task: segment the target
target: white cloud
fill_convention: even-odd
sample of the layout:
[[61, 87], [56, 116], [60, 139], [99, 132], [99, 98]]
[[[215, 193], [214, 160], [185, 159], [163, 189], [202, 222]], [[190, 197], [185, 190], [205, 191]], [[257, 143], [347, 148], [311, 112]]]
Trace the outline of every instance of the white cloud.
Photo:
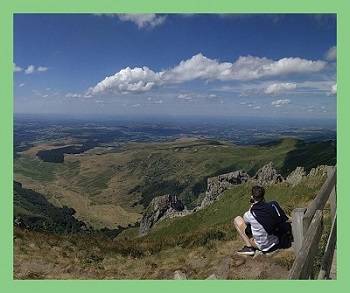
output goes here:
[[68, 98], [90, 98], [93, 96], [87, 93], [82, 94], [78, 93], [72, 93], [70, 92], [66, 94], [65, 97]]
[[278, 94], [282, 92], [288, 91], [296, 89], [297, 86], [296, 83], [276, 83], [268, 85], [264, 92], [266, 94], [271, 94], [273, 95]]
[[111, 76], [107, 77], [88, 91], [93, 94], [102, 93], [109, 91], [122, 93], [135, 92], [143, 92], [148, 91], [155, 87], [160, 85], [181, 83], [198, 79], [209, 81], [212, 80], [226, 81], [235, 80], [251, 80], [275, 76], [285, 75], [295, 73], [303, 74], [321, 71], [327, 63], [323, 61], [315, 61], [298, 58], [285, 58], [275, 61], [270, 59], [250, 56], [240, 57], [233, 63], [227, 62], [220, 62], [217, 60], [208, 58], [199, 53], [189, 59], [182, 61], [174, 67], [160, 72], [155, 72], [147, 67], [138, 68], [138, 67], [132, 69], [129, 67], [123, 69]]
[[34, 73], [35, 70], [35, 66], [34, 65], [30, 65], [25, 69], [24, 73], [25, 71], [25, 74], [30, 74]]
[[183, 94], [179, 94], [177, 97], [178, 99], [186, 101], [192, 101], [193, 99], [192, 95], [187, 93], [181, 93]]
[[163, 102], [163, 100], [161, 99], [157, 99], [150, 97], [148, 97], [147, 100], [152, 104], [162, 104]]
[[153, 28], [165, 22], [166, 16], [162, 16], [154, 14], [117, 14], [117, 17], [122, 21], [127, 21], [132, 22], [137, 25], [138, 29], [149, 28]]
[[256, 106], [252, 108], [255, 109], [258, 110], [256, 109], [261, 109], [261, 106]]
[[301, 93], [307, 93], [316, 92], [329, 93], [329, 91], [334, 82], [333, 80], [315, 80], [311, 81], [302, 81], [298, 82], [298, 89], [297, 91]]
[[335, 85], [332, 85], [331, 89], [331, 93], [332, 95], [336, 95], [337, 93], [337, 84], [333, 84]]
[[329, 61], [335, 61], [337, 58], [337, 53], [336, 46], [334, 46], [330, 48], [329, 49], [326, 53], [325, 55], [325, 59]]
[[173, 83], [178, 83], [198, 79], [212, 80], [217, 79], [223, 79], [225, 75], [229, 75], [232, 64], [227, 62], [223, 63], [220, 63], [216, 60], [211, 59], [206, 57], [199, 53], [191, 58], [181, 62], [173, 68], [163, 73], [163, 78], [166, 82]]
[[64, 96], [67, 98], [78, 98], [82, 97], [82, 95], [77, 93], [68, 93]]
[[289, 104], [291, 101], [288, 99], [280, 99], [278, 100], [272, 101], [271, 105], [275, 107], [281, 107], [281, 106]]
[[[225, 80], [250, 80], [273, 76], [277, 76], [290, 74], [295, 73], [309, 73], [321, 71], [325, 67], [326, 63], [323, 61], [315, 61], [298, 58], [283, 58], [279, 60], [275, 61], [267, 58], [263, 58], [251, 56], [247, 56], [243, 57], [239, 57], [234, 63], [232, 63], [229, 69], [225, 71], [221, 71], [220, 75], [218, 79]], [[220, 63], [222, 65], [228, 63]]]
[[115, 74], [111, 76], [107, 77], [96, 85], [88, 90], [88, 93], [92, 94], [96, 94], [108, 92], [121, 93], [135, 92], [136, 93], [148, 91], [156, 85], [161, 83], [161, 73], [156, 73], [147, 67], [139, 68], [137, 67], [132, 69], [129, 67], [126, 68], [121, 70]]
[[182, 93], [178, 94], [176, 98], [184, 102], [190, 102], [192, 101], [201, 102], [205, 101], [213, 103], [214, 102], [224, 102], [221, 100], [221, 97], [215, 94], [197, 93], [194, 92], [190, 93]]
[[[32, 74], [36, 72], [44, 72], [48, 70], [48, 67], [40, 66], [37, 67], [33, 65], [29, 65], [24, 71], [25, 74]], [[14, 71], [16, 72], [24, 70], [22, 68], [15, 65], [15, 67]]]
[[38, 72], [44, 72], [48, 70], [48, 68], [43, 66], [39, 66], [37, 69]]
[[159, 99], [161, 100], [156, 100], [152, 102], [155, 104], [162, 104], [163, 102], [163, 100]]
[[15, 72], [19, 72], [23, 71], [23, 68], [22, 68], [18, 66], [14, 63], [13, 66], [14, 66], [13, 71]]
[[19, 86], [19, 87], [23, 87], [25, 84], [24, 83], [20, 83]]

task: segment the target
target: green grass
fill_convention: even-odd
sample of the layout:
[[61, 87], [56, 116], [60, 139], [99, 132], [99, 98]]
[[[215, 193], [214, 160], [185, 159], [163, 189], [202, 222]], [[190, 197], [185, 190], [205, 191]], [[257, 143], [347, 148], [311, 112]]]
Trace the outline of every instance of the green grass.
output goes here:
[[336, 146], [335, 142], [330, 142], [306, 143], [302, 141], [298, 141], [295, 146], [295, 149], [289, 152], [285, 158], [284, 163], [281, 169], [281, 173], [288, 174], [292, 171], [298, 166], [300, 166], [301, 161], [307, 171], [314, 167], [315, 167], [315, 162], [320, 162], [325, 165], [336, 165]]
[[101, 192], [101, 190], [105, 189], [108, 187], [108, 183], [114, 174], [115, 176], [115, 172], [111, 167], [107, 169], [101, 171], [99, 170], [92, 170], [90, 173], [79, 176], [78, 186], [79, 186], [81, 191], [90, 195], [95, 195]]
[[80, 171], [80, 161], [78, 160], [74, 161], [65, 161], [64, 164], [65, 168], [60, 175], [61, 175], [68, 179], [78, 176]]
[[[284, 139], [272, 146], [238, 146], [227, 143], [214, 145], [204, 141], [179, 145], [174, 143], [147, 146], [143, 149], [134, 153], [134, 158], [129, 164], [130, 176], [137, 176], [141, 178], [147, 178], [137, 189], [142, 195], [142, 202], [146, 207], [153, 197], [169, 193], [176, 193], [188, 206], [193, 207], [198, 196], [205, 191], [207, 178], [239, 169], [245, 169], [251, 176], [260, 168], [271, 161], [277, 169], [282, 171], [285, 176], [297, 166], [303, 166], [308, 170], [320, 164], [335, 164], [335, 148], [330, 142], [324, 143], [306, 144], [294, 139]], [[300, 149], [301, 155], [296, 156]]]
[[132, 156], [132, 160], [127, 163], [128, 175], [144, 179], [143, 183], [134, 189], [142, 195], [141, 203], [146, 207], [154, 197], [169, 193], [175, 193], [190, 207], [194, 205], [198, 196], [205, 191], [207, 178], [239, 169], [244, 169], [252, 175], [261, 167], [271, 161], [272, 161], [277, 168], [282, 168], [286, 157], [289, 152], [295, 149], [297, 141], [293, 139], [286, 139], [275, 145], [267, 147], [251, 146], [238, 146], [227, 143], [216, 144], [206, 141], [199, 141], [188, 143], [179, 143], [149, 144], [141, 148], [133, 149]]
[[14, 173], [17, 173], [38, 181], [53, 181], [57, 173], [62, 169], [63, 165], [55, 163], [44, 162], [38, 159], [27, 156], [21, 156], [14, 161]]

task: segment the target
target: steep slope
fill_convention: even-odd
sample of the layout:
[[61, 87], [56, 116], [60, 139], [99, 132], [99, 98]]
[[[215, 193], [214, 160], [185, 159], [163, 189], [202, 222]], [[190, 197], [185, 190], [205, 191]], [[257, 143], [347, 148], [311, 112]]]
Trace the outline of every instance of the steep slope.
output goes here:
[[53, 205], [42, 195], [30, 189], [23, 188], [21, 184], [17, 182], [14, 182], [14, 216], [16, 225], [28, 229], [41, 231], [43, 230], [58, 233], [71, 233], [78, 232], [86, 228], [85, 224], [74, 217], [75, 210], [71, 208], [65, 207], [60, 208]]

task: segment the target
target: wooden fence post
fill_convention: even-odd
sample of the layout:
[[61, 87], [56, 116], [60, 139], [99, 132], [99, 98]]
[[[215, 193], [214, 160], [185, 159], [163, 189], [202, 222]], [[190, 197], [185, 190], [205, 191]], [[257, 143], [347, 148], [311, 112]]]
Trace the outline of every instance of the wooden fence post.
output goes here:
[[307, 208], [297, 208], [292, 211], [292, 224], [293, 242], [292, 246], [295, 253], [297, 255], [300, 250], [301, 249], [304, 235], [303, 219], [306, 209]]
[[296, 259], [294, 262], [289, 275], [289, 279], [308, 279], [312, 274], [311, 270], [313, 266], [312, 266], [318, 247], [322, 232], [323, 224], [322, 219], [323, 215], [321, 210], [317, 210], [310, 224], [309, 230], [305, 233], [303, 242], [302, 247], [297, 255]]
[[330, 212], [331, 218], [332, 220], [335, 216], [336, 212], [336, 187], [334, 187], [330, 195], [329, 199], [330, 207]]

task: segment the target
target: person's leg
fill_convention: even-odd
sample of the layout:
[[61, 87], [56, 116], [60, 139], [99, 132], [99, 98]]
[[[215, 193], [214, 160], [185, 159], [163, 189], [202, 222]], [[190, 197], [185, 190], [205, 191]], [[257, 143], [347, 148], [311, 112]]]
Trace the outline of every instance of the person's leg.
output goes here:
[[238, 232], [240, 236], [244, 242], [246, 246], [250, 247], [253, 246], [248, 236], [246, 235], [245, 230], [247, 226], [246, 225], [242, 217], [238, 216], [233, 220], [233, 222], [234, 226]]

